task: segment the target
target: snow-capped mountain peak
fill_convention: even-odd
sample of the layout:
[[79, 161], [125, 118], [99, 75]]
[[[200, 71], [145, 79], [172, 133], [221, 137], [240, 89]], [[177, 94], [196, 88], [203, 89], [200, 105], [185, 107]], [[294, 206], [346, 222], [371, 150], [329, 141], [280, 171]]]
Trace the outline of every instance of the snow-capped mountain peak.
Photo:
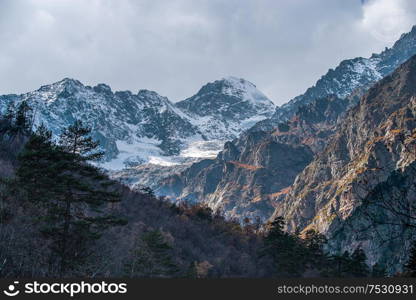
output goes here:
[[93, 128], [93, 137], [99, 140], [107, 154], [105, 167], [116, 169], [129, 165], [151, 162], [163, 164], [189, 158], [210, 155], [219, 151], [226, 140], [234, 138], [252, 123], [267, 117], [274, 111], [274, 105], [251, 83], [245, 80], [231, 77], [204, 86], [190, 101], [192, 105], [201, 105], [197, 110], [202, 116], [173, 103], [156, 92], [144, 89], [135, 94], [129, 91], [112, 91], [110, 86], [102, 83], [92, 87], [84, 85], [80, 81], [69, 78], [44, 86], [35, 91], [20, 95], [12, 95], [0, 96], [0, 112], [4, 111], [11, 101], [16, 105], [25, 100], [35, 109], [35, 124], [44, 123], [58, 137], [62, 129], [72, 124], [76, 119], [80, 119]]
[[73, 79], [69, 78], [65, 78], [50, 85], [41, 86], [38, 90], [26, 94], [32, 96], [37, 96], [39, 99], [44, 101], [49, 104], [55, 101], [59, 98], [65, 98], [76, 93], [85, 88], [85, 87], [80, 81]]
[[243, 131], [258, 122], [271, 116], [275, 109], [275, 105], [263, 93], [258, 90], [254, 84], [246, 80], [234, 77], [227, 77], [222, 79], [207, 83], [193, 96], [175, 104], [189, 116], [197, 121], [198, 126], [204, 134], [206, 136], [211, 139], [232, 139], [236, 137]]

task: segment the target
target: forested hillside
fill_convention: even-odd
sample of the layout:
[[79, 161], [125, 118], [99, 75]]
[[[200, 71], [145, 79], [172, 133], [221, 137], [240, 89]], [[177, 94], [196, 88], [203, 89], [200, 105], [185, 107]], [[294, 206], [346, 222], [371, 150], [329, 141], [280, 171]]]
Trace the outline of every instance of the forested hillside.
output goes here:
[[291, 234], [284, 232], [284, 220], [280, 218], [265, 225], [248, 223], [243, 226], [238, 222], [231, 220], [226, 221], [220, 214], [215, 214], [206, 206], [175, 205], [154, 196], [152, 190], [134, 191], [108, 178], [104, 171], [90, 163], [104, 155], [98, 149], [98, 144], [90, 138], [90, 129], [79, 120], [64, 130], [58, 140], [53, 140], [50, 132], [42, 125], [32, 130], [31, 109], [24, 101], [15, 112], [11, 110], [1, 117], [0, 126], [1, 164], [0, 183], [0, 277], [182, 277], [191, 278], [219, 277], [340, 276], [379, 276], [385, 274], [379, 265], [372, 269], [366, 264], [365, 254], [359, 249], [350, 254], [329, 255], [323, 251], [327, 242], [324, 236], [312, 230], [301, 235]]

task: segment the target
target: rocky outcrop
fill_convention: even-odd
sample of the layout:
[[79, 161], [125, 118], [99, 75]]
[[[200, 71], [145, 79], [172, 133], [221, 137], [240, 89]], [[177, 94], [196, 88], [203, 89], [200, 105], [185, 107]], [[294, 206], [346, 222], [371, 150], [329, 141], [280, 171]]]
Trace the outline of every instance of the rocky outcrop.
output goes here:
[[157, 194], [171, 197], [174, 201], [204, 202], [216, 211], [220, 211], [228, 217], [241, 219], [245, 218], [265, 220], [271, 216], [281, 196], [289, 192], [289, 187], [293, 182], [296, 176], [312, 161], [314, 154], [319, 153], [324, 147], [328, 138], [334, 131], [337, 124], [355, 98], [347, 100], [331, 96], [324, 99], [320, 99], [315, 102], [301, 108], [295, 116], [290, 120], [280, 124], [272, 131], [268, 132], [249, 130], [237, 139], [226, 143], [223, 150], [218, 155], [216, 159], [204, 160], [194, 164], [182, 172], [163, 178], [158, 182], [156, 190]]
[[[221, 211], [226, 217], [241, 219], [245, 218], [266, 220], [274, 210], [273, 198], [276, 193], [284, 193], [295, 177], [313, 158], [313, 154], [309, 147], [304, 145], [296, 145], [280, 142], [278, 136], [268, 135], [267, 140], [251, 132], [238, 140], [237, 144], [230, 142], [226, 143], [224, 149], [215, 160], [204, 160], [193, 165], [184, 171], [160, 182], [160, 187], [155, 191], [159, 194], [169, 195], [178, 201], [197, 202], [203, 202], [207, 204], [215, 211]], [[258, 143], [258, 139], [262, 139], [262, 143]]]
[[[375, 237], [370, 228], [364, 233], [367, 222], [371, 225], [378, 225], [362, 218], [363, 214], [376, 210], [378, 203], [365, 206], [365, 198], [374, 197], [374, 189], [381, 184], [391, 185], [390, 194], [399, 186], [393, 184], [392, 176], [404, 176], [409, 184], [413, 175], [409, 168], [415, 159], [416, 118], [416, 55], [401, 66], [393, 73], [377, 83], [367, 92], [358, 105], [349, 111], [344, 119], [338, 126], [336, 132], [331, 138], [328, 145], [296, 179], [289, 193], [279, 199], [275, 214], [283, 216], [287, 221], [288, 230], [304, 230], [313, 228], [327, 235], [331, 239], [332, 249], [338, 251], [349, 250], [361, 246], [369, 256], [370, 264], [379, 261], [386, 262], [388, 254], [381, 245], [384, 241]], [[383, 232], [397, 231], [397, 226], [387, 225], [391, 219], [398, 219], [384, 207], [379, 207], [378, 216], [384, 216], [385, 224], [380, 224]], [[394, 243], [390, 246], [400, 252], [396, 260], [390, 260], [390, 271], [403, 257], [403, 245]], [[384, 195], [394, 208], [395, 204], [393, 195]], [[415, 188], [409, 185], [407, 192]], [[414, 200], [408, 199], [410, 203]]]

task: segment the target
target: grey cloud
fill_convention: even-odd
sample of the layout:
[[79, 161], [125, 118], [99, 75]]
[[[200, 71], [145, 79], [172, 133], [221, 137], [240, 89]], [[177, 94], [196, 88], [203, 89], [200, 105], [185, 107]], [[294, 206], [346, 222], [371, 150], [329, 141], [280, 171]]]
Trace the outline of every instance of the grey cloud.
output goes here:
[[[410, 29], [411, 20], [416, 20], [415, 2], [411, 0], [306, 0], [157, 0], [93, 0], [89, 1], [77, 0], [2, 0], [0, 4], [0, 93], [17, 93], [31, 90], [66, 77], [77, 78], [86, 84], [107, 83], [115, 90], [126, 89], [134, 91], [143, 88], [151, 89], [176, 101], [192, 95], [205, 83], [229, 75], [243, 77], [253, 82], [275, 102], [280, 104], [301, 93], [330, 68], [335, 66], [343, 59], [358, 56], [368, 56], [388, 46], [405, 31]], [[389, 24], [383, 24], [383, 20], [389, 20]], [[387, 10], [394, 13], [389, 16]]]

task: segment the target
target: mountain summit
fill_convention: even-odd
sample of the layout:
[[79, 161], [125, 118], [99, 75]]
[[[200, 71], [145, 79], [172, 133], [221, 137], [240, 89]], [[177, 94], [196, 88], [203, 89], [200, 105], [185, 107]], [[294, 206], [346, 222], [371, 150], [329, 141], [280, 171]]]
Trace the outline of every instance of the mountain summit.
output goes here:
[[[182, 152], [188, 158], [212, 155], [219, 151], [226, 140], [235, 138], [246, 128], [258, 121], [271, 116], [275, 109], [274, 104], [255, 88], [255, 85], [243, 79], [229, 78], [206, 84], [195, 96], [174, 105], [170, 100], [150, 90], [141, 90], [136, 94], [129, 91], [119, 91], [113, 92], [107, 84], [99, 84], [93, 87], [84, 85], [78, 80], [67, 78], [52, 84], [43, 86], [35, 91], [20, 95], [8, 95], [0, 96], [0, 112], [6, 110], [11, 102], [16, 106], [25, 99], [35, 111], [35, 126], [43, 122], [57, 137], [61, 133], [62, 129], [72, 124], [76, 119], [80, 119], [93, 129], [93, 137], [100, 141], [106, 153], [106, 163], [102, 166], [112, 169], [117, 169], [149, 162], [161, 164], [172, 164], [177, 160], [182, 161]], [[216, 139], [215, 144], [209, 141]]]
[[233, 118], [244, 116], [250, 117], [253, 113], [269, 115], [274, 110], [274, 105], [263, 93], [258, 90], [254, 84], [246, 80], [230, 76], [207, 84], [200, 89], [197, 94], [183, 101], [177, 103], [177, 106], [189, 112], [200, 116], [215, 115], [220, 115]]
[[244, 129], [248, 129], [258, 121], [270, 117], [273, 113], [275, 109], [275, 105], [263, 93], [258, 90], [254, 84], [246, 80], [234, 77], [228, 77], [206, 84], [193, 96], [175, 104], [192, 118], [198, 119], [199, 126], [203, 129], [204, 134], [210, 138], [227, 139], [232, 139], [238, 136]]

